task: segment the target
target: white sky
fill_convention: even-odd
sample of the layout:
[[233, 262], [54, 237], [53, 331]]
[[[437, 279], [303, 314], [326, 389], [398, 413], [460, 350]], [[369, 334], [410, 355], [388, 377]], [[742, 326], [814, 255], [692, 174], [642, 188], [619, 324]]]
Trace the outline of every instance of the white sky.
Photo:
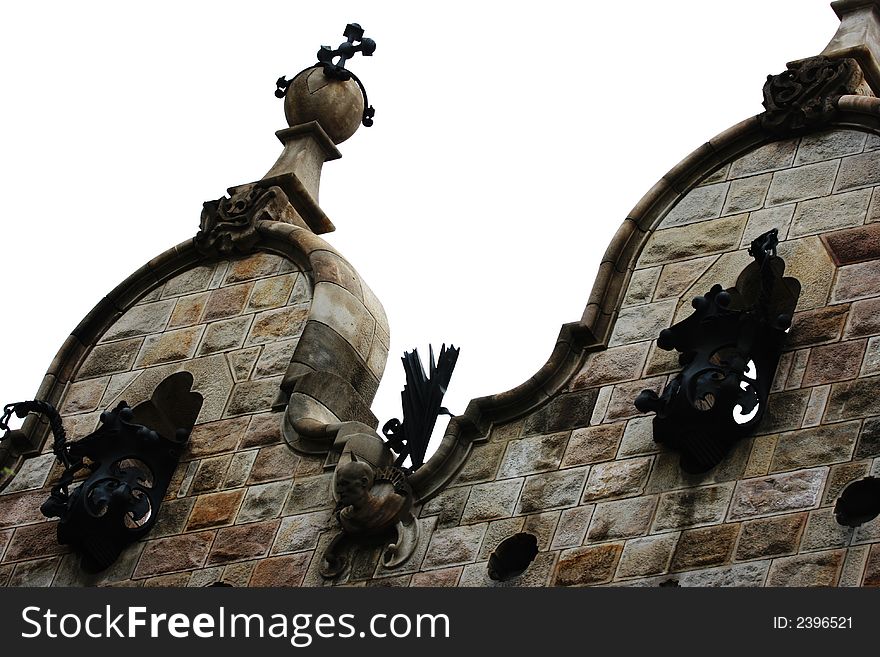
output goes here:
[[323, 236], [351, 262], [383, 302], [391, 324], [392, 350], [374, 410], [381, 422], [399, 414], [403, 373], [399, 357], [405, 349], [452, 342], [462, 350], [444, 405], [459, 414], [474, 397], [505, 391], [527, 380], [546, 362], [562, 324], [580, 319], [604, 249], [629, 210], [666, 171], [713, 135], [760, 111], [765, 76], [783, 71], [787, 61], [819, 54], [840, 24], [826, 0], [650, 0], [622, 2], [447, 2], [439, 3], [322, 1], [174, 2], [6, 2], [0, 10], [0, 180], [4, 184], [1, 269], [4, 303], [0, 404], [31, 398], [63, 339], [99, 299], [144, 262], [197, 232], [202, 201], [223, 196], [227, 187], [260, 179], [281, 153], [274, 132], [286, 126], [273, 82], [312, 64], [319, 45], [338, 46], [346, 22], [359, 22], [378, 45], [373, 58], [356, 57], [348, 66], [362, 78], [376, 112], [375, 123], [339, 146], [344, 158], [324, 165], [320, 201], [338, 231]]

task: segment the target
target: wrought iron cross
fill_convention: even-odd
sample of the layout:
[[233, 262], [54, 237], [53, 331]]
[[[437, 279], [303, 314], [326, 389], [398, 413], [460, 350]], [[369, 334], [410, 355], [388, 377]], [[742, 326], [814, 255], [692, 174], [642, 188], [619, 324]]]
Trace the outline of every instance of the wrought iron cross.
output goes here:
[[[317, 54], [318, 61], [324, 66], [324, 72], [326, 76], [341, 80], [347, 80], [351, 78], [351, 72], [345, 69], [345, 63], [354, 56], [357, 52], [361, 52], [364, 56], [371, 56], [377, 47], [374, 40], [363, 37], [364, 31], [358, 23], [351, 23], [346, 26], [343, 36], [348, 40], [341, 44], [334, 50], [327, 46], [322, 46]], [[332, 61], [338, 57], [337, 62]]]

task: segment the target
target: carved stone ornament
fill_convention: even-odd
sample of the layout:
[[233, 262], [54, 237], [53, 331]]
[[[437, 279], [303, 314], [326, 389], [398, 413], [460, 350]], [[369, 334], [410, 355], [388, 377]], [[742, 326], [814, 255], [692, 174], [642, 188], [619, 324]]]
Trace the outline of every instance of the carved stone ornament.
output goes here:
[[230, 196], [204, 203], [200, 223], [200, 229], [194, 240], [195, 248], [205, 255], [216, 257], [229, 257], [250, 254], [259, 240], [256, 225], [259, 220], [279, 220], [289, 205], [288, 198], [280, 188], [276, 186], [265, 188], [255, 184], [247, 184], [229, 190]]
[[[419, 540], [419, 524], [412, 514], [413, 494], [404, 471], [393, 466], [394, 455], [377, 434], [367, 426], [357, 422], [325, 425], [324, 432], [338, 436], [333, 449], [342, 451], [333, 475], [332, 491], [336, 504], [330, 527], [338, 532], [323, 553], [320, 573], [324, 578], [338, 577], [351, 561], [351, 554], [357, 550], [381, 549], [383, 567], [394, 568], [406, 562], [415, 550]], [[304, 420], [299, 422], [302, 429], [315, 421]]]
[[741, 272], [734, 288], [725, 289], [716, 284], [706, 295], [693, 299], [694, 314], [660, 333], [656, 344], [663, 349], [680, 351], [679, 361], [684, 368], [665, 388], [660, 397], [652, 390], [643, 390], [634, 402], [639, 411], [657, 413], [653, 423], [654, 439], [681, 453], [681, 468], [688, 473], [703, 473], [718, 464], [737, 440], [751, 432], [761, 421], [787, 332], [800, 292], [800, 284], [795, 278], [783, 277], [785, 262], [776, 255], [777, 232], [775, 228], [754, 240], [749, 252], [755, 260]]
[[768, 132], [783, 137], [818, 128], [833, 118], [838, 100], [842, 95], [856, 94], [863, 78], [860, 68], [854, 59], [832, 59], [823, 55], [789, 63], [786, 72], [768, 77], [763, 89], [765, 111], [760, 117], [762, 127]]

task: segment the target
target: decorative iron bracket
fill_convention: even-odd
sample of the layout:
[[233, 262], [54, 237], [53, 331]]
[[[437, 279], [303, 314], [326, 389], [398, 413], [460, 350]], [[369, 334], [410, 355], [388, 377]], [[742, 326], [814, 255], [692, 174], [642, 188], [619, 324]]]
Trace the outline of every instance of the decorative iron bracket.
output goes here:
[[749, 252], [755, 260], [741, 272], [735, 286], [726, 290], [716, 284], [706, 295], [693, 299], [694, 314], [660, 333], [656, 344], [663, 349], [680, 351], [679, 360], [684, 369], [667, 385], [660, 397], [652, 390], [641, 391], [634, 404], [642, 412], [654, 412], [654, 439], [681, 453], [681, 468], [690, 473], [704, 472], [718, 464], [736, 441], [749, 433], [760, 423], [789, 326], [800, 292], [800, 284], [795, 278], [783, 277], [785, 262], [776, 255], [777, 232], [775, 228], [753, 240]]

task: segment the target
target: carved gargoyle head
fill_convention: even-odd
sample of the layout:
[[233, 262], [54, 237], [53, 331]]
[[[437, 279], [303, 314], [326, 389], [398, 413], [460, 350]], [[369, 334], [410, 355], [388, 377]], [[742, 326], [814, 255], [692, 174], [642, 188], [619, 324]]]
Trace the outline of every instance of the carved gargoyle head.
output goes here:
[[657, 342], [659, 348], [680, 351], [679, 361], [683, 368], [659, 396], [652, 390], [643, 390], [634, 402], [641, 412], [654, 412], [654, 439], [680, 452], [683, 471], [694, 473], [704, 472], [718, 464], [736, 440], [752, 431], [761, 421], [782, 348], [800, 292], [800, 284], [795, 278], [783, 277], [785, 263], [776, 255], [777, 233], [775, 229], [753, 240], [749, 253], [755, 260], [743, 270], [733, 288], [725, 289], [716, 284], [706, 295], [693, 299], [694, 314], [660, 333]]

